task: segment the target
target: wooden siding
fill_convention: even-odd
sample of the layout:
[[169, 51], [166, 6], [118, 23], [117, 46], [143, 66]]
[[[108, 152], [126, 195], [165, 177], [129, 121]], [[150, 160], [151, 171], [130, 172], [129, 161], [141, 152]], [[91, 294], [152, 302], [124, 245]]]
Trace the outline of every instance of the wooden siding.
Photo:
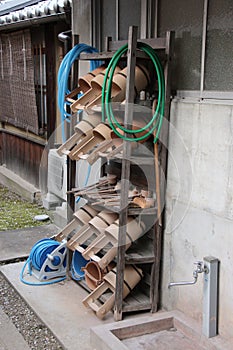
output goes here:
[[[12, 135], [9, 133], [1, 130], [0, 135], [0, 158], [1, 164], [5, 164], [7, 168], [15, 173], [30, 183], [40, 188], [40, 168], [42, 156], [44, 150], [44, 146], [23, 138], [16, 135]], [[47, 162], [46, 159], [43, 163], [43, 187], [45, 186], [44, 179], [46, 178], [44, 173], [47, 173]], [[43, 160], [48, 158], [43, 156]]]

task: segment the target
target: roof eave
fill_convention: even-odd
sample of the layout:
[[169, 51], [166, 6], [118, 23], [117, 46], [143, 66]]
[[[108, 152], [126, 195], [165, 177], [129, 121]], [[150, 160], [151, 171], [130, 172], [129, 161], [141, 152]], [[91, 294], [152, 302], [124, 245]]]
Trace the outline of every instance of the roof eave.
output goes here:
[[40, 24], [49, 23], [60, 20], [65, 20], [67, 17], [66, 13], [56, 13], [58, 14], [53, 14], [45, 16], [38, 17], [25, 19], [21, 21], [13, 22], [0, 25], [0, 31], [4, 31], [9, 30], [19, 29], [31, 26], [40, 25]]

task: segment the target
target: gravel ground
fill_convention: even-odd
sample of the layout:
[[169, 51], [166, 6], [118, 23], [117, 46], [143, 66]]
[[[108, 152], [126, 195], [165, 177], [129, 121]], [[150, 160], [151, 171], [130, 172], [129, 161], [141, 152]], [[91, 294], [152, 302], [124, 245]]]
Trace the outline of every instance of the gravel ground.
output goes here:
[[29, 345], [30, 349], [35, 350], [60, 350], [64, 349], [59, 342], [50, 331], [28, 306], [11, 285], [4, 277], [0, 271], [0, 304], [3, 310], [8, 316], [12, 321], [15, 326], [22, 335], [25, 340]]

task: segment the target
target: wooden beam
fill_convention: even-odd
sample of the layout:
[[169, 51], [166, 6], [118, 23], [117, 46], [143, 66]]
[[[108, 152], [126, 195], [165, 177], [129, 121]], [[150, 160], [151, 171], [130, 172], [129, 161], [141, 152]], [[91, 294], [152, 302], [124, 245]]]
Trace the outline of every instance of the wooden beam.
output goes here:
[[56, 108], [53, 106], [56, 106], [56, 57], [55, 44], [55, 40], [54, 23], [50, 24], [46, 24], [44, 32], [45, 34], [46, 61], [46, 81], [47, 89], [46, 94], [47, 116], [47, 138], [50, 143], [50, 147], [53, 147], [55, 141], [54, 136], [54, 132], [56, 124]]
[[[125, 261], [126, 228], [128, 212], [128, 195], [129, 189], [130, 167], [131, 143], [127, 141], [123, 141], [123, 149], [122, 172], [121, 181], [122, 185], [121, 190], [119, 223], [118, 246], [117, 263], [116, 288], [114, 316], [116, 321], [121, 320], [122, 318], [123, 289]], [[124, 123], [125, 128], [132, 128], [133, 114], [134, 92], [135, 74], [136, 58], [137, 36], [137, 27], [133, 26], [129, 28], [128, 47], [127, 72], [126, 97]]]
[[159, 154], [160, 162], [160, 186], [161, 208], [161, 216], [160, 220], [156, 222], [154, 236], [155, 242], [154, 246], [155, 262], [152, 267], [151, 278], [151, 283], [153, 287], [151, 290], [151, 294], [152, 312], [156, 312], [158, 310], [160, 282], [161, 276], [160, 272], [161, 268], [161, 261], [163, 240], [164, 222], [165, 197], [166, 193], [166, 183], [165, 179], [167, 178], [167, 162], [168, 146], [169, 130], [170, 108], [170, 63], [172, 52], [172, 48], [174, 36], [174, 32], [167, 32], [166, 37], [166, 50], [167, 60], [165, 64], [164, 70], [165, 88], [165, 105], [164, 120], [159, 140], [159, 146], [160, 150]]

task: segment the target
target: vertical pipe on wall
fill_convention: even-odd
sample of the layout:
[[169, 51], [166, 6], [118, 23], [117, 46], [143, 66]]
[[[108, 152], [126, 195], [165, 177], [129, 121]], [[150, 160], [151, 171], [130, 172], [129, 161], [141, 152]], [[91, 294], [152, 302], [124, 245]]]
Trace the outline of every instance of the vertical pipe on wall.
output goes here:
[[140, 26], [141, 39], [146, 39], [147, 37], [147, 0], [141, 0], [141, 28]]
[[45, 32], [45, 38], [46, 70], [46, 82], [47, 86], [46, 101], [46, 106], [47, 110], [46, 112], [48, 120], [47, 129], [47, 137], [49, 141], [50, 147], [53, 148], [54, 146], [55, 138], [54, 132], [56, 124], [56, 108], [53, 107], [56, 105], [56, 68], [55, 70], [56, 64], [56, 56], [55, 41], [54, 24], [46, 24], [44, 32]]
[[207, 26], [208, 4], [208, 0], [204, 0], [203, 20], [202, 41], [202, 45], [201, 60], [201, 69], [200, 88], [200, 96], [201, 98], [203, 93], [204, 87], [205, 69], [205, 65], [206, 47], [207, 30]]
[[152, 0], [148, 0], [147, 18], [147, 37], [150, 38], [152, 37]]
[[210, 256], [203, 258], [205, 270], [204, 274], [203, 295], [203, 322], [202, 331], [205, 336], [209, 338], [217, 335], [218, 331], [218, 292], [219, 276], [218, 278], [219, 261], [217, 258]]
[[157, 38], [158, 36], [158, 0], [155, 0], [154, 15], [155, 20], [154, 21], [154, 31], [153, 35], [154, 33], [153, 37]]
[[115, 23], [116, 27], [116, 38], [115, 38], [117, 42], [119, 39], [119, 17], [120, 5], [119, 0], [116, 0], [116, 25]]
[[42, 51], [43, 49], [41, 44], [39, 44], [39, 70], [40, 76], [39, 80], [40, 92], [40, 103], [41, 109], [40, 107], [41, 115], [41, 128], [44, 129], [44, 107], [43, 90], [43, 68], [42, 55]]
[[141, 39], [143, 39], [157, 37], [158, 27], [158, 0], [152, 1], [154, 0], [141, 0], [141, 25], [140, 29], [141, 35]]
[[99, 0], [92, 0], [91, 17], [91, 22], [92, 26], [91, 33], [91, 45], [101, 50], [101, 33], [102, 29], [101, 16], [101, 8], [102, 2]]

